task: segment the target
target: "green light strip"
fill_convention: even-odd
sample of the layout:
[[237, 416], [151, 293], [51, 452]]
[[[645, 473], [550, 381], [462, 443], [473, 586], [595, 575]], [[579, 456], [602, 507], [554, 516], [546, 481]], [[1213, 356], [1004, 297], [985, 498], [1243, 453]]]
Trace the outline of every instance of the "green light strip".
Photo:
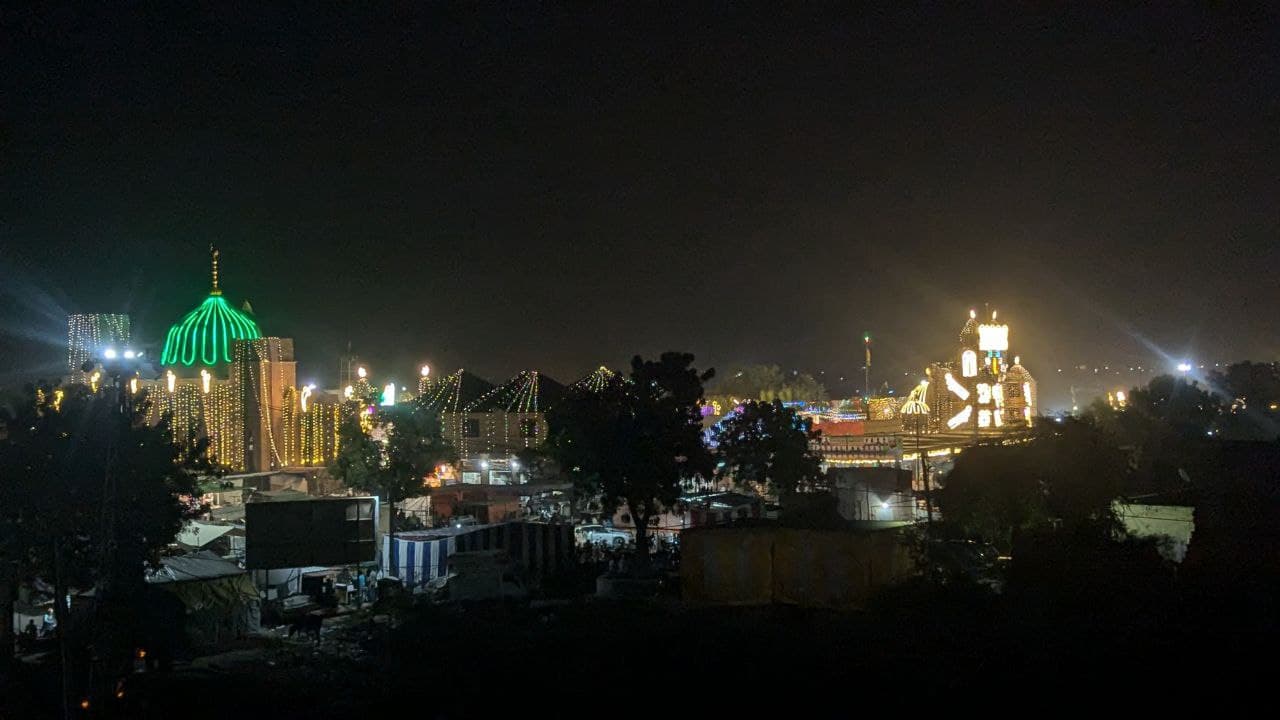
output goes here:
[[211, 366], [232, 361], [230, 349], [232, 340], [255, 339], [262, 337], [259, 329], [254, 321], [228, 305], [223, 297], [210, 294], [199, 307], [189, 313], [169, 330], [161, 356], [161, 365], [180, 365], [188, 367], [196, 365]]

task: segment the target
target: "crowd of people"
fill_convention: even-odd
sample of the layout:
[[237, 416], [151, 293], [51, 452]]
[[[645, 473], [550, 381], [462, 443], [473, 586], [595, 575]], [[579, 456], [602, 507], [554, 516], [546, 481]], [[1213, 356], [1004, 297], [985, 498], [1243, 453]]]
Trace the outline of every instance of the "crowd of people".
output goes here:
[[334, 577], [326, 577], [323, 583], [320, 598], [321, 604], [335, 608], [340, 602], [339, 588], [344, 589], [345, 604], [353, 604], [358, 608], [367, 603], [374, 603], [377, 598], [377, 584], [380, 572], [375, 568], [358, 568], [354, 569], [344, 568]]
[[[591, 565], [596, 567], [602, 572], [613, 574], [625, 574], [633, 569], [636, 545], [632, 540], [622, 545], [605, 542], [589, 542], [580, 544], [577, 549], [577, 560], [580, 565]], [[658, 569], [675, 570], [679, 569], [680, 551], [678, 539], [650, 536], [650, 567]]]

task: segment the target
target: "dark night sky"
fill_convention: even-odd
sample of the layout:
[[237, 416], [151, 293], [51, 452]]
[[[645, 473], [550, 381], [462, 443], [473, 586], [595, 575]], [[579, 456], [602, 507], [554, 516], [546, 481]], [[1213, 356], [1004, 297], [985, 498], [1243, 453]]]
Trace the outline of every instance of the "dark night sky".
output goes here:
[[897, 378], [950, 351], [968, 307], [989, 303], [1011, 321], [1014, 348], [1044, 381], [1054, 365], [1159, 360], [1158, 352], [1212, 360], [1277, 359], [1280, 251], [1280, 39], [1275, 10], [1156, 8], [1102, 16], [1095, 7], [1058, 14], [830, 14], [799, 17], [735, 10], [654, 12], [619, 5], [587, 11], [493, 7], [423, 12], [406, 3], [400, 10], [259, 8], [150, 11], [12, 10], [0, 16], [0, 382], [58, 367], [67, 311], [129, 311], [144, 337], [154, 340], [207, 291], [207, 245], [221, 246], [228, 298], [251, 300], [266, 333], [296, 338], [301, 379], [336, 380], [336, 356], [349, 340], [382, 376], [408, 380], [423, 359], [442, 369], [464, 365], [496, 380], [528, 366], [570, 381], [603, 361], [618, 366], [632, 354], [686, 348], [716, 367], [757, 361], [859, 376], [861, 331], [875, 335], [878, 378]]

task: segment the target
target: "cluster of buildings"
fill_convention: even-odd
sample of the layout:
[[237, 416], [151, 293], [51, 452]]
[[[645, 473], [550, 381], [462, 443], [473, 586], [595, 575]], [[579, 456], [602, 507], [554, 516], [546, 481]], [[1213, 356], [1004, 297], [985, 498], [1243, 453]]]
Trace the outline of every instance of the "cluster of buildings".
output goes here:
[[[441, 376], [423, 365], [416, 389], [373, 386], [363, 366], [340, 379], [341, 388], [325, 390], [298, 383], [293, 340], [264, 333], [247, 302], [238, 307], [229, 302], [218, 281], [218, 252], [214, 250], [209, 294], [168, 329], [158, 361], [159, 376], [131, 378], [133, 391], [148, 390], [152, 421], [168, 415], [177, 439], [207, 438], [213, 460], [229, 472], [241, 474], [294, 472], [327, 467], [337, 456], [343, 408], [372, 413], [363, 403], [393, 404], [413, 397], [440, 412], [446, 440], [458, 451], [458, 463], [438, 467], [429, 485], [520, 485], [529, 482], [533, 468], [521, 467], [520, 452], [540, 445], [547, 436], [546, 410], [562, 398], [570, 387], [531, 369], [496, 385], [463, 369]], [[1010, 327], [994, 312], [983, 322], [971, 309], [950, 357], [931, 363], [909, 394], [800, 406], [821, 433], [813, 446], [837, 477], [878, 477], [876, 493], [863, 481], [849, 481], [863, 499], [854, 503], [853, 516], [868, 520], [911, 520], [924, 510], [918, 502], [930, 464], [942, 471], [953, 455], [980, 438], [1015, 437], [1027, 430], [1038, 414], [1036, 380], [1010, 350]], [[131, 341], [128, 315], [71, 315], [68, 322], [68, 366], [73, 378], [91, 384], [104, 381], [96, 361], [105, 348], [127, 347]], [[603, 366], [574, 385], [601, 386], [613, 373]], [[912, 478], [904, 489], [900, 473], [852, 473], [857, 468], [905, 469]], [[703, 411], [709, 428], [726, 415], [715, 403]]]
[[[207, 295], [168, 329], [158, 360], [132, 351], [129, 316], [118, 314], [76, 314], [68, 318], [68, 368], [71, 380], [93, 385], [107, 381], [102, 363], [104, 353], [125, 353], [140, 366], [159, 367], [158, 375], [140, 372], [128, 380], [132, 392], [148, 391], [150, 419], [155, 422], [168, 415], [176, 439], [207, 439], [213, 461], [231, 473], [259, 473], [298, 468], [323, 468], [336, 458], [339, 447], [339, 429], [344, 405], [372, 413], [373, 407], [358, 408], [364, 401], [388, 405], [417, 396], [441, 413], [446, 439], [459, 451], [459, 464], [439, 468], [432, 483], [518, 484], [529, 479], [516, 457], [521, 450], [542, 444], [547, 432], [545, 410], [565, 394], [567, 387], [537, 371], [525, 371], [497, 385], [463, 369], [439, 378], [423, 365], [416, 393], [390, 385], [375, 389], [364, 366], [340, 380], [344, 387], [326, 390], [298, 382], [293, 339], [264, 333], [247, 302], [237, 308], [224, 294], [218, 279], [218, 252], [212, 251], [211, 287]], [[604, 367], [578, 382], [589, 384], [601, 382], [610, 372]]]
[[[238, 308], [229, 303], [218, 283], [218, 252], [212, 251], [212, 285], [203, 300], [168, 329], [158, 361], [159, 376], [140, 373], [129, 381], [132, 392], [147, 391], [152, 422], [168, 415], [176, 440], [207, 438], [211, 455], [220, 465], [233, 472], [256, 472], [293, 466], [324, 466], [337, 455], [339, 403], [309, 397], [315, 388], [298, 386], [293, 339], [264, 334], [247, 303]], [[68, 364], [72, 379], [93, 385], [106, 381], [100, 361], [108, 354], [124, 353], [134, 360], [127, 315], [73, 315], [69, 317]], [[156, 367], [140, 351], [135, 354], [138, 367]]]
[[[1040, 413], [1036, 379], [1010, 351], [1010, 326], [993, 311], [988, 321], [979, 321], [977, 310], [970, 310], [949, 356], [924, 367], [922, 380], [905, 396], [880, 396], [819, 403], [790, 402], [821, 431], [812, 448], [821, 455], [840, 497], [841, 514], [850, 520], [908, 522], [925, 518], [926, 473], [931, 479], [945, 471], [954, 456], [979, 440], [1017, 439], [1025, 434]], [[707, 420], [713, 425], [734, 410], [713, 407]]]

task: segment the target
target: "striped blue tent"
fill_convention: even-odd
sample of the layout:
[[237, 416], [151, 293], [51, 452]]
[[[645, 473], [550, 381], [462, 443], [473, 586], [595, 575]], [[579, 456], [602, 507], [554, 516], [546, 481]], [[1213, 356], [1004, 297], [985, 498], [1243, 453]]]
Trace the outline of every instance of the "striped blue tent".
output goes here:
[[382, 567], [390, 574], [400, 578], [405, 588], [414, 588], [437, 578], [446, 576], [448, 569], [447, 558], [456, 548], [456, 540], [452, 537], [443, 537], [435, 535], [407, 533], [396, 537], [392, 549], [390, 536], [384, 535], [382, 545]]

